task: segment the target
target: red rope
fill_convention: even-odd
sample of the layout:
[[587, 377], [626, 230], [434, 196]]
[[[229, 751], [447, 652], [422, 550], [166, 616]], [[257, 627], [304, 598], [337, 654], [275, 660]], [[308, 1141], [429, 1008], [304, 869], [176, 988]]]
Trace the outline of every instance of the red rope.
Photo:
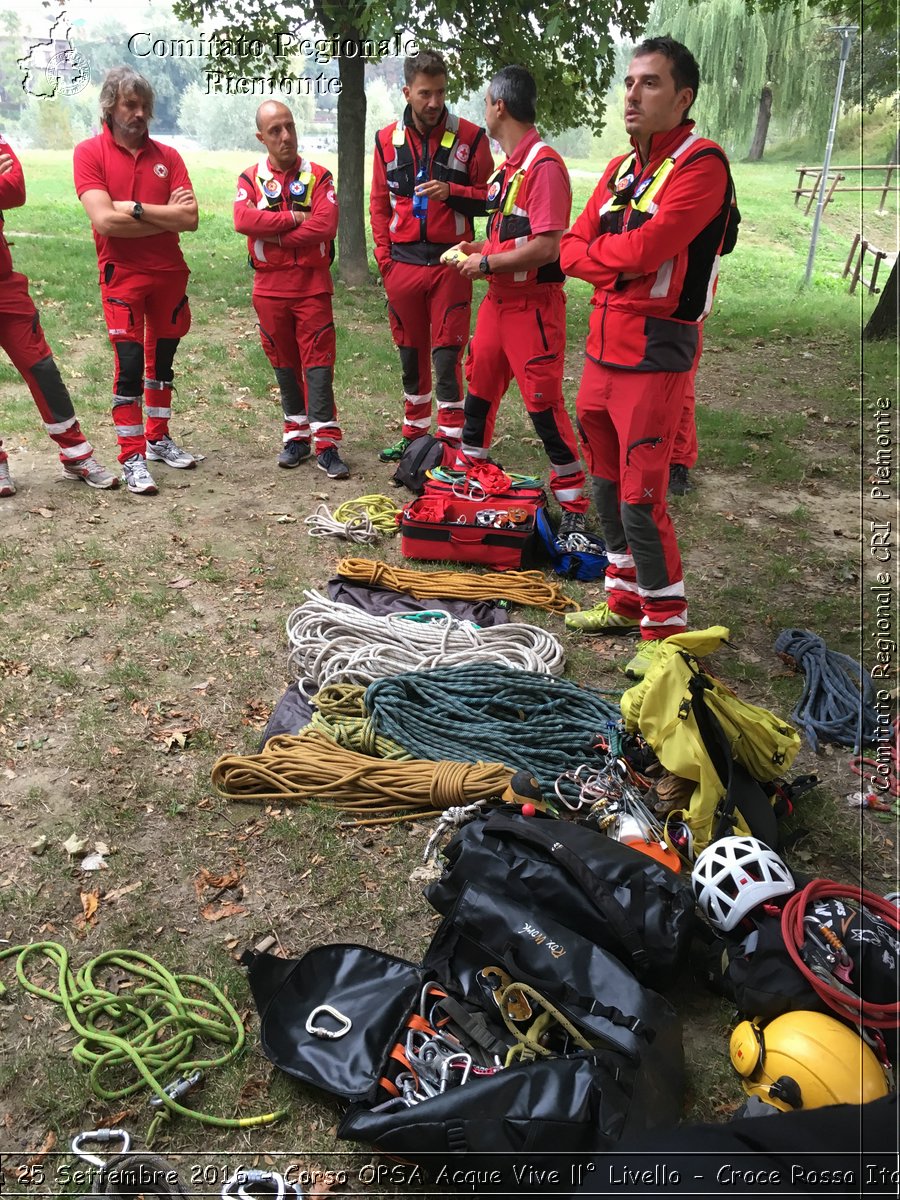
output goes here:
[[790, 897], [784, 907], [782, 917], [782, 936], [792, 961], [819, 997], [836, 1013], [864, 1026], [879, 1028], [897, 1028], [900, 1024], [900, 1003], [880, 1004], [865, 1001], [862, 997], [854, 999], [814, 974], [804, 961], [800, 952], [805, 941], [804, 918], [811, 904], [817, 900], [835, 898], [855, 901], [858, 905], [883, 918], [895, 932], [900, 931], [900, 910], [891, 902], [866, 890], [828, 880], [815, 880], [802, 890]]

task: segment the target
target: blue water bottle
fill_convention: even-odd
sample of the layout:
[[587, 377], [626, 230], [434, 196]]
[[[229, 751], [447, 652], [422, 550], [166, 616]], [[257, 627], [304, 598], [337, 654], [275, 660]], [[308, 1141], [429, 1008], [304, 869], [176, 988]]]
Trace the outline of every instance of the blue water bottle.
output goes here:
[[[425, 195], [419, 195], [414, 191], [412, 199], [413, 215], [422, 221], [426, 218], [428, 207], [428, 197]], [[427, 165], [423, 162], [415, 176], [415, 186], [428, 182], [428, 170]]]

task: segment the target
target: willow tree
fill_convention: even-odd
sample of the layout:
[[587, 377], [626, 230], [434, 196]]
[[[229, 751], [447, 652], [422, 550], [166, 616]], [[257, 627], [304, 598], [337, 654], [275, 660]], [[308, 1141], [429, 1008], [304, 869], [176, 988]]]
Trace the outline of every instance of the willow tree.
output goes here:
[[735, 155], [744, 151], [750, 161], [762, 159], [772, 115], [780, 117], [795, 135], [826, 126], [834, 84], [837, 58], [833, 39], [823, 37], [824, 22], [805, 0], [767, 12], [740, 0], [703, 0], [689, 5], [680, 0], [655, 0], [648, 27], [648, 36], [669, 34], [690, 47], [701, 68], [701, 88], [694, 113], [706, 133], [719, 139]]

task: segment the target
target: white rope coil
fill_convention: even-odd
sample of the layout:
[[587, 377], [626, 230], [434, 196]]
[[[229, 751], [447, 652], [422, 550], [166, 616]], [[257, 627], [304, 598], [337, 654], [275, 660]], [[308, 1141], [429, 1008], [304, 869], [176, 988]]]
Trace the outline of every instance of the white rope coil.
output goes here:
[[313, 590], [306, 590], [306, 602], [292, 612], [287, 620], [287, 633], [290, 644], [289, 665], [303, 692], [310, 696], [328, 683], [341, 682], [365, 686], [379, 678], [438, 667], [463, 666], [475, 662], [492, 662], [536, 673], [561, 675], [566, 661], [560, 639], [539, 627], [514, 622], [482, 629], [470, 622], [461, 621], [442, 611], [372, 616], [352, 606], [332, 601]]
[[314, 512], [303, 520], [308, 529], [309, 535], [313, 537], [335, 536], [359, 544], [371, 544], [379, 540], [381, 536], [366, 513], [361, 513], [344, 522], [335, 518], [325, 503], [320, 503]]

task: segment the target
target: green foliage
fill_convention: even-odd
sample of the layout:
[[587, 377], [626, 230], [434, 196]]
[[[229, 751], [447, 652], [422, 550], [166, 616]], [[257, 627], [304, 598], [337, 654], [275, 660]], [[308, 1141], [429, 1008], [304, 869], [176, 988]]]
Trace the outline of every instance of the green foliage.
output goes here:
[[[261, 94], [229, 95], [226, 100], [214, 92], [207, 92], [206, 86], [195, 84], [188, 88], [182, 98], [178, 114], [178, 124], [183, 133], [195, 139], [204, 149], [215, 150], [247, 149], [250, 154], [260, 151], [260, 144], [255, 137], [256, 130], [255, 117], [259, 105], [269, 97]], [[282, 96], [275, 92], [272, 98], [285, 102], [293, 113], [298, 132], [300, 136], [313, 125], [314, 105], [311, 95]]]
[[718, 139], [732, 155], [746, 154], [755, 125], [763, 86], [768, 85], [773, 91], [773, 115], [782, 118], [796, 135], [813, 129], [825, 134], [834, 87], [837, 57], [834, 40], [822, 36], [823, 22], [810, 9], [808, 0], [797, 0], [796, 7], [785, 4], [770, 12], [749, 5], [745, 0], [704, 0], [688, 6], [677, 0], [656, 0], [648, 28], [649, 34], [669, 34], [690, 47], [701, 67], [701, 88], [693, 113], [705, 132]]

